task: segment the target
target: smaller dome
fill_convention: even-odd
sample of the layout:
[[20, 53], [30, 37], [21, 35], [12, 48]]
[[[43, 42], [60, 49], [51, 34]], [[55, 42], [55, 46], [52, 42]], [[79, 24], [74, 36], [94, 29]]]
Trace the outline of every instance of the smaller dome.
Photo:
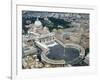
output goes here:
[[46, 26], [42, 29], [44, 30], [48, 30], [48, 28]]
[[54, 28], [52, 32], [57, 32], [56, 28], [55, 30]]
[[45, 26], [43, 29], [44, 33], [49, 33], [49, 29]]

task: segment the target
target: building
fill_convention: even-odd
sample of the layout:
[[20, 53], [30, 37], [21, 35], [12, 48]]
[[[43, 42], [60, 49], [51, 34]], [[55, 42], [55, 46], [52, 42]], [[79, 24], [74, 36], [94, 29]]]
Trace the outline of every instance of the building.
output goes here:
[[34, 38], [36, 41], [37, 42], [44, 44], [48, 44], [54, 42], [55, 37], [54, 39], [54, 33], [50, 32], [46, 26], [43, 27], [41, 21], [39, 21], [38, 17], [37, 19], [31, 27], [28, 32], [28, 34], [33, 34], [31, 35], [35, 37]]

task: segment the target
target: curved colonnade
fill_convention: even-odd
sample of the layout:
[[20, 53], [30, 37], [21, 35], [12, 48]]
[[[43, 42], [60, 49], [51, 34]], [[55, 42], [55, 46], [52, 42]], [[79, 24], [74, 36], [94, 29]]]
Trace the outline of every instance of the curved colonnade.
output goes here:
[[[64, 59], [60, 60], [55, 60], [51, 59], [46, 56], [48, 53], [49, 48], [47, 49], [43, 48], [42, 46], [38, 44], [38, 46], [41, 46], [42, 50], [43, 50], [41, 54], [41, 57], [42, 61], [52, 64], [66, 64], [66, 61]], [[74, 48], [78, 50], [79, 52], [79, 56], [80, 58], [84, 58], [85, 52], [84, 48], [81, 46], [77, 44], [73, 43], [68, 43], [64, 45], [63, 43], [58, 40], [55, 40], [65, 48]], [[74, 61], [78, 58], [76, 58], [72, 61]], [[69, 61], [69, 63], [70, 63], [70, 62]]]

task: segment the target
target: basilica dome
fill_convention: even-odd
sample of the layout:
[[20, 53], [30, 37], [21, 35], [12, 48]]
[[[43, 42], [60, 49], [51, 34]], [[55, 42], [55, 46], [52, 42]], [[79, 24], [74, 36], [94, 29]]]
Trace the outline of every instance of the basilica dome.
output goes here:
[[34, 23], [34, 26], [39, 27], [43, 26], [42, 25], [41, 21], [39, 21], [38, 17], [37, 19]]

